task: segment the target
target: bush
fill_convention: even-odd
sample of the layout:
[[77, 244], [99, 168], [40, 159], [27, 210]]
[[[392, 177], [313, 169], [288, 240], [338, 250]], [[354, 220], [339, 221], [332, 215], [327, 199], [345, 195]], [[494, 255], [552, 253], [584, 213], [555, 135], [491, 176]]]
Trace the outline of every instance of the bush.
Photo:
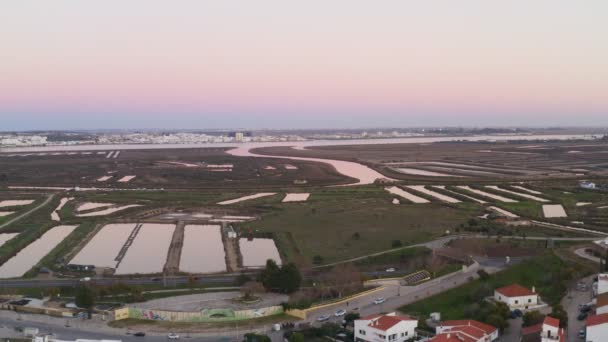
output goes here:
[[261, 335], [253, 333], [248, 333], [244, 335], [244, 337], [243, 342], [271, 342], [271, 338], [266, 335]]
[[313, 264], [318, 265], [322, 264], [323, 262], [323, 257], [319, 255], [315, 255], [313, 258]]
[[487, 280], [491, 277], [490, 276], [485, 270], [481, 269], [477, 272], [481, 280]]
[[401, 247], [403, 246], [402, 242], [399, 240], [393, 240], [391, 244], [392, 248], [396, 248]]
[[523, 321], [522, 325], [523, 327], [527, 327], [535, 325], [543, 322], [545, 316], [538, 311], [536, 310], [533, 311], [529, 311], [524, 313], [523, 317]]

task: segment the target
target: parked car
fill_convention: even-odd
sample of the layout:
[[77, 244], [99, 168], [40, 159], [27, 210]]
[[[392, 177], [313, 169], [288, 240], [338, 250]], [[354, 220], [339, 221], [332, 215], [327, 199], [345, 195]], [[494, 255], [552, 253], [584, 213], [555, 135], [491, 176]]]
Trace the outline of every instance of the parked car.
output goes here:
[[579, 338], [584, 339], [586, 338], [586, 333], [585, 329], [580, 329], [578, 333]]
[[326, 315], [328, 314], [320, 316], [317, 319], [318, 322], [322, 322], [326, 321], [330, 319], [330, 315]]
[[345, 315], [346, 314], [346, 310], [341, 309], [337, 311], [336, 311], [334, 315], [337, 317], [340, 317]]
[[91, 278], [89, 277], [84, 277], [79, 280], [82, 282], [90, 282], [91, 280]]
[[180, 336], [174, 333], [169, 333], [167, 337], [168, 337], [168, 339], [176, 340], [181, 338], [180, 337]]
[[372, 302], [377, 305], [380, 304], [384, 303], [387, 300], [383, 297], [378, 297], [380, 298], [377, 298]]
[[392, 273], [396, 271], [396, 269], [394, 268], [390, 268], [386, 269], [387, 274], [388, 273]]
[[591, 307], [587, 305], [583, 305], [583, 306], [579, 308], [579, 311], [582, 313], [586, 313], [590, 312], [592, 308]]
[[140, 337], [144, 337], [146, 334], [143, 332], [135, 332], [137, 333], [133, 334], [133, 336]]
[[586, 312], [581, 312], [577, 317], [578, 320], [581, 321], [585, 320], [588, 316], [588, 313]]

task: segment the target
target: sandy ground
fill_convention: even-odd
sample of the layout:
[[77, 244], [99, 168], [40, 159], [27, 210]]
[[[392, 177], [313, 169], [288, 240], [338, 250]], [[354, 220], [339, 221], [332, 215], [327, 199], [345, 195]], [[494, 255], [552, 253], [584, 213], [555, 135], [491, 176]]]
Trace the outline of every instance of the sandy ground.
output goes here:
[[534, 190], [526, 188], [522, 186], [512, 186], [512, 187], [529, 193], [537, 195], [542, 195], [542, 192], [541, 192]]
[[95, 209], [99, 208], [106, 207], [114, 205], [113, 203], [99, 203], [91, 202], [87, 202], [78, 206], [76, 210], [79, 211], [83, 211]]
[[122, 182], [125, 183], [130, 181], [136, 177], [135, 175], [128, 175], [130, 176], [125, 176], [118, 180], [118, 182]]
[[6, 216], [10, 215], [14, 213], [14, 211], [0, 211], [0, 217]]

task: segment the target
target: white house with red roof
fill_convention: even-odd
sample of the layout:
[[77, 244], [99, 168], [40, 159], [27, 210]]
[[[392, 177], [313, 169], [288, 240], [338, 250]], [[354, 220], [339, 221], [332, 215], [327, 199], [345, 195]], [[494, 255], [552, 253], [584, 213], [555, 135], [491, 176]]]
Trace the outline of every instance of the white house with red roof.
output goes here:
[[540, 302], [539, 296], [535, 291], [534, 286], [531, 290], [515, 283], [514, 284], [496, 289], [494, 293], [494, 299], [497, 301], [503, 302], [508, 305], [511, 310], [519, 309], [523, 310], [539, 306]]
[[530, 327], [522, 328], [522, 334], [521, 341], [525, 342], [529, 341], [552, 342], [566, 342], [565, 336], [566, 336], [564, 329], [560, 327], [560, 320], [546, 315], [543, 322], [539, 324]]
[[593, 315], [588, 317], [586, 321], [586, 342], [602, 342], [608, 340], [608, 314], [602, 314], [598, 315]]
[[[436, 327], [436, 338], [441, 335], [454, 334], [458, 334], [472, 339], [472, 341], [479, 342], [491, 342], [497, 340], [499, 337], [499, 331], [496, 327], [474, 320], [449, 320], [443, 321]], [[435, 339], [430, 340], [435, 342]]]
[[416, 336], [415, 330], [419, 321], [408, 316], [401, 316], [393, 312], [383, 315], [375, 315], [361, 318], [354, 321], [355, 341], [376, 342], [401, 342], [406, 341]]

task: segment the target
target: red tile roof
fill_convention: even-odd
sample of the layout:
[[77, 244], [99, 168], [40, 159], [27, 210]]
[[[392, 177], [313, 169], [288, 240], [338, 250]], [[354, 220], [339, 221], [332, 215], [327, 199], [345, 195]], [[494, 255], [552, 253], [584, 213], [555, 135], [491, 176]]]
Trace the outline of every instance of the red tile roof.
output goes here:
[[546, 316], [543, 322], [543, 323], [556, 328], [559, 328], [560, 320], [553, 317], [547, 316]]
[[498, 329], [496, 327], [474, 320], [448, 320], [446, 321], [442, 321], [440, 324], [445, 327], [455, 327], [468, 326], [472, 326], [488, 334], [491, 334]]
[[429, 340], [429, 342], [476, 342], [477, 340], [468, 336], [456, 333], [446, 333], [444, 334], [436, 335], [436, 336]]
[[393, 316], [385, 315], [371, 321], [368, 326], [379, 330], [386, 331], [402, 321], [416, 321], [415, 319], [405, 316]]
[[526, 296], [537, 295], [529, 289], [522, 286], [518, 284], [513, 284], [508, 286], [507, 286], [496, 289], [496, 291], [507, 297], [515, 297]]
[[521, 332], [523, 336], [535, 334], [540, 334], [542, 331], [542, 323], [537, 324], [532, 326], [522, 328]]
[[589, 316], [586, 321], [586, 325], [589, 327], [590, 326], [600, 325], [603, 324], [608, 323], [608, 313], [604, 313], [606, 314], [595, 315]]

